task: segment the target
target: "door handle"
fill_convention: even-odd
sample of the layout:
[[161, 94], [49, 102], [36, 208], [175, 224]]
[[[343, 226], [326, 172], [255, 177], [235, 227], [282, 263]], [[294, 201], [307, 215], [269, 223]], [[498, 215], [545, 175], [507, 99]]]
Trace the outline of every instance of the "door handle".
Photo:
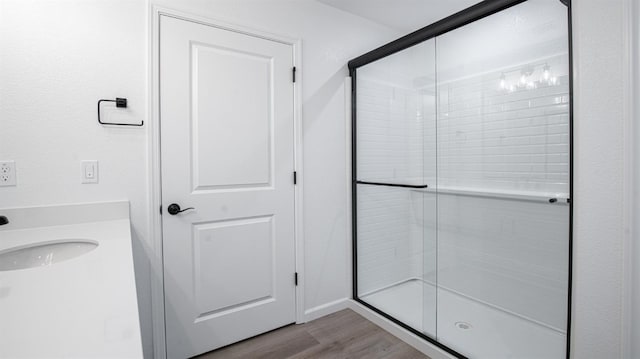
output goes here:
[[169, 205], [167, 209], [169, 213], [169, 214], [174, 215], [189, 210], [196, 209], [192, 207], [186, 208], [181, 210], [180, 205], [176, 204], [177, 203], [173, 203]]

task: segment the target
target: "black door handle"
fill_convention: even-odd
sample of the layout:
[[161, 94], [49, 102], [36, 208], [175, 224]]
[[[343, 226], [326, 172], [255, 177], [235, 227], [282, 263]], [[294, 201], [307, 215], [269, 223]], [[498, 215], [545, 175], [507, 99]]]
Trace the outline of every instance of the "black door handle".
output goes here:
[[175, 215], [182, 212], [193, 209], [196, 209], [192, 207], [186, 208], [181, 210], [180, 206], [178, 204], [174, 203], [168, 206], [167, 210], [171, 215]]

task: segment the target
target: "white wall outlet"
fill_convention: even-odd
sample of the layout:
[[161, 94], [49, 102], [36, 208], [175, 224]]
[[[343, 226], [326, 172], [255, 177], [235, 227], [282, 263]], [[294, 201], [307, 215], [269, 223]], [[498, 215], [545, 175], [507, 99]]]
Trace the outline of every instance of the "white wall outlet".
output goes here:
[[82, 183], [87, 184], [94, 183], [98, 183], [98, 160], [85, 160], [81, 161], [82, 177]]
[[17, 183], [16, 178], [16, 172], [15, 161], [0, 161], [0, 186], [16, 186]]

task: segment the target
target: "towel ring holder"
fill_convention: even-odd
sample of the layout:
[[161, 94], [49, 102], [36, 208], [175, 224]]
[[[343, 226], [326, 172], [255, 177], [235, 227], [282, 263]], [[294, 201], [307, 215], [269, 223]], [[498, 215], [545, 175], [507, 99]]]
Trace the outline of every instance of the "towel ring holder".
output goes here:
[[101, 122], [101, 102], [115, 102], [117, 108], [127, 108], [128, 102], [126, 98], [116, 98], [115, 100], [107, 99], [99, 99], [97, 106], [98, 118], [98, 122], [102, 125], [109, 125], [126, 126], [130, 126], [139, 127], [144, 125], [144, 121], [138, 124], [122, 123], [117, 123]]

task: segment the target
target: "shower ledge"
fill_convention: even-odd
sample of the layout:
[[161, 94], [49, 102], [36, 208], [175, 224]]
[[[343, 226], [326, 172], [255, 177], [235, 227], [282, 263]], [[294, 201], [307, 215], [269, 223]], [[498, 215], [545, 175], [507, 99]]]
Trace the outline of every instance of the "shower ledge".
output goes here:
[[447, 195], [457, 195], [471, 197], [478, 197], [496, 199], [516, 200], [534, 202], [542, 202], [558, 204], [568, 204], [570, 200], [567, 193], [536, 192], [532, 191], [500, 190], [490, 189], [481, 189], [469, 187], [438, 186], [436, 190], [435, 186], [423, 189], [412, 189], [412, 191], [427, 193], [435, 193]]
[[99, 244], [95, 249], [74, 258], [48, 265], [22, 269], [4, 270], [0, 272], [0, 358], [32, 357], [101, 358], [142, 358], [142, 352], [132, 253], [128, 201], [6, 209], [0, 209], [0, 214], [7, 216], [10, 222], [0, 228], [0, 254], [9, 249], [60, 240], [86, 240]]

